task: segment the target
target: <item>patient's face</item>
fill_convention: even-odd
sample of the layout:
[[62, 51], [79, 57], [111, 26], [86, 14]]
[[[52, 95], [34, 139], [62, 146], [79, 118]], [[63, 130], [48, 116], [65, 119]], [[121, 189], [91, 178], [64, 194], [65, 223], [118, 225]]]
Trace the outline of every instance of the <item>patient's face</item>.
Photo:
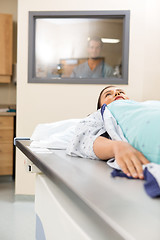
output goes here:
[[126, 95], [124, 91], [125, 90], [123, 90], [119, 88], [113, 87], [111, 87], [106, 89], [102, 92], [100, 100], [100, 105], [102, 106], [103, 104], [107, 104], [107, 105], [114, 101], [119, 100], [125, 100], [129, 99]]

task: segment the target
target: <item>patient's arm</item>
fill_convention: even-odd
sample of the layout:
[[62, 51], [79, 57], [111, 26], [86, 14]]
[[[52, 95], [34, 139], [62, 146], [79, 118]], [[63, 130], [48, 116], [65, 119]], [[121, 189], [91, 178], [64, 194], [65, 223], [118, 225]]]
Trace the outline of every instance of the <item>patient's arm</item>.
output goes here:
[[107, 160], [114, 157], [124, 173], [135, 178], [138, 178], [143, 179], [143, 173], [142, 164], [147, 164], [149, 161], [145, 158], [143, 154], [134, 148], [128, 143], [121, 141], [114, 141], [100, 136], [94, 141], [93, 148], [94, 152], [98, 158], [102, 159], [103, 160]]

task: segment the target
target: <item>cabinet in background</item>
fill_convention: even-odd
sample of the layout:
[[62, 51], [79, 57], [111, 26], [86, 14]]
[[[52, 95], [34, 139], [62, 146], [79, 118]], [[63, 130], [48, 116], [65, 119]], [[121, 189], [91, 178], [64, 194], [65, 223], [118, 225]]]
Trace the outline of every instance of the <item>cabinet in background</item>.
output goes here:
[[12, 60], [13, 42], [13, 28], [12, 15], [8, 14], [0, 14], [0, 83], [8, 83], [11, 81], [12, 69]]
[[14, 129], [14, 116], [0, 116], [0, 175], [13, 175], [13, 147]]

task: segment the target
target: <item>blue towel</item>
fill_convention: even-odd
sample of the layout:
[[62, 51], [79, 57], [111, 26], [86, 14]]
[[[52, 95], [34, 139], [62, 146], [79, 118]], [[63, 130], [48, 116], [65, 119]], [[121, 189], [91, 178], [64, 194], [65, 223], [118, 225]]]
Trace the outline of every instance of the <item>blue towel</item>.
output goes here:
[[[144, 171], [143, 171], [145, 183], [144, 184], [144, 188], [147, 194], [152, 198], [156, 198], [160, 197], [160, 165], [154, 163], [150, 163], [144, 166]], [[117, 176], [121, 177], [125, 177], [129, 179], [133, 179], [135, 178], [129, 177], [120, 170], [115, 169], [111, 172], [111, 176], [113, 177], [117, 177]]]

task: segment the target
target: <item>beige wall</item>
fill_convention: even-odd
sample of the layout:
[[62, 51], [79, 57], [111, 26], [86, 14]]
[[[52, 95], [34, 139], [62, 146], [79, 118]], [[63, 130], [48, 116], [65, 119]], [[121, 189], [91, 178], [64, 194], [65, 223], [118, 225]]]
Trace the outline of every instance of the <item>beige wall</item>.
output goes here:
[[[12, 14], [13, 16], [13, 63], [16, 63], [17, 61], [17, 0], [0, 0], [0, 13], [5, 13]], [[0, 84], [0, 104], [16, 104], [16, 87], [15, 83], [11, 82], [10, 84]]]
[[[19, 0], [18, 7], [18, 70], [17, 93], [17, 136], [30, 136], [38, 123], [58, 121], [63, 119], [84, 117], [96, 109], [96, 103], [98, 95], [104, 85], [90, 85], [40, 84], [27, 84], [28, 36], [28, 11], [75, 10], [131, 10], [130, 31], [129, 68], [129, 85], [121, 86], [127, 91], [130, 98], [140, 101], [146, 99], [160, 99], [159, 91], [160, 85], [159, 81], [160, 75], [160, 69], [158, 60], [159, 56], [159, 51], [160, 34], [158, 10], [160, 10], [158, 0], [134, 0], [101, 0], [97, 1], [89, 0], [83, 0], [79, 1], [71, 0], [62, 0], [58, 1], [48, 0]], [[30, 194], [34, 193], [34, 176], [25, 172], [23, 163], [25, 158], [18, 150], [16, 161], [16, 194]], [[150, 38], [154, 34], [154, 39]]]
[[144, 59], [143, 71], [144, 69], [143, 88], [143, 100], [152, 99], [156, 99], [160, 100], [160, 94], [159, 90], [160, 88], [160, 62], [159, 58], [160, 52], [160, 29], [159, 25], [160, 21], [160, 3], [158, 0], [154, 0], [153, 2], [148, 0], [146, 4], [146, 16], [145, 31], [144, 42], [145, 46]]

